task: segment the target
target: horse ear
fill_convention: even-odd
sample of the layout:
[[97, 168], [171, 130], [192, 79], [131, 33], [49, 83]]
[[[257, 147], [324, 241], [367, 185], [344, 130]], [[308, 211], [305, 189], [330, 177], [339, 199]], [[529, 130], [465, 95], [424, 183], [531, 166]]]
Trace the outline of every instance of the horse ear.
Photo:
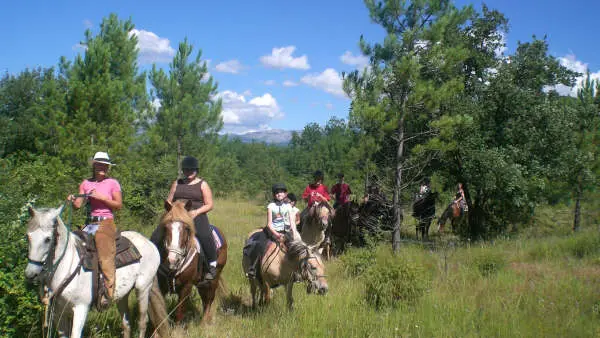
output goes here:
[[192, 202], [191, 200], [187, 200], [185, 204], [185, 208], [188, 212], [189, 211], [192, 209]]
[[165, 200], [164, 203], [164, 207], [167, 212], [169, 212], [172, 208], [172, 203], [167, 200]]
[[32, 208], [34, 207], [28, 206], [28, 210], [29, 214], [32, 218], [34, 217], [36, 213], [35, 209]]

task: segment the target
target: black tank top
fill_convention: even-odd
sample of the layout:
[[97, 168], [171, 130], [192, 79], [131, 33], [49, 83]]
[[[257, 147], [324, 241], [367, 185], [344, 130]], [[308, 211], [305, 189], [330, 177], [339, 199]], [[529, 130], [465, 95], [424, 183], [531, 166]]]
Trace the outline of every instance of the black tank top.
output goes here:
[[190, 185], [185, 183], [181, 180], [178, 180], [175, 192], [173, 198], [174, 201], [181, 199], [189, 200], [192, 201], [192, 209], [199, 209], [204, 205], [203, 196], [201, 188], [203, 181], [201, 178], [200, 182], [195, 184]]

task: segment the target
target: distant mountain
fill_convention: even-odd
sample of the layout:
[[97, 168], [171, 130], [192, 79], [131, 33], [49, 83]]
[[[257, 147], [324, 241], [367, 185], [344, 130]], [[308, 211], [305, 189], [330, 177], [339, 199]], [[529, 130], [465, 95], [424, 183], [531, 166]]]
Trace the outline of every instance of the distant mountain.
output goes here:
[[258, 131], [241, 134], [228, 134], [229, 138], [233, 139], [238, 138], [244, 143], [257, 142], [264, 142], [268, 144], [281, 145], [288, 145], [291, 139], [293, 131], [287, 130], [275, 129], [271, 129], [273, 130]]

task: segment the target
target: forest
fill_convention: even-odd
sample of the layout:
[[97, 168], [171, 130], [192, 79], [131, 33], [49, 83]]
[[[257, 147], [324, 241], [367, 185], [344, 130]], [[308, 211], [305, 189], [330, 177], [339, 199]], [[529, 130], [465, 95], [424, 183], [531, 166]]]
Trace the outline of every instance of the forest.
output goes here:
[[[457, 8], [449, 1], [365, 1], [372, 21], [384, 28], [388, 36], [381, 42], [358, 40], [362, 53], [370, 59], [369, 67], [344, 74], [344, 90], [352, 100], [350, 109], [322, 125], [311, 123], [294, 133], [288, 146], [255, 142], [247, 143], [221, 132], [223, 125], [218, 83], [210, 75], [200, 47], [181, 40], [169, 67], [141, 71], [138, 64], [134, 21], [112, 14], [103, 20], [96, 35], [87, 29], [82, 36], [85, 50], [72, 60], [62, 57], [54, 67], [25, 69], [17, 74], [4, 73], [0, 80], [0, 227], [3, 231], [0, 251], [0, 336], [26, 336], [38, 321], [41, 308], [36, 292], [25, 285], [23, 274], [27, 249], [25, 234], [28, 205], [56, 207], [64, 203], [68, 194], [75, 193], [81, 180], [90, 175], [90, 157], [97, 151], [107, 151], [116, 164], [110, 172], [122, 184], [124, 207], [118, 214], [119, 226], [149, 234], [158, 220], [171, 183], [179, 174], [181, 157], [191, 155], [200, 159], [200, 175], [208, 181], [217, 199], [266, 205], [272, 183], [285, 182], [289, 190], [299, 196], [316, 169], [325, 172], [325, 185], [333, 185], [337, 173], [343, 172], [358, 202], [371, 184], [377, 184], [389, 198], [393, 216], [390, 236], [385, 238], [397, 252], [405, 235], [400, 230], [410, 219], [410, 206], [421, 179], [430, 177], [432, 189], [440, 193], [436, 204], [445, 206], [453, 199], [458, 181], [464, 185], [469, 211], [467, 225], [458, 233], [462, 239], [484, 242], [531, 228], [538, 210], [562, 206], [570, 212], [562, 226], [573, 231], [599, 224], [598, 205], [600, 83], [565, 68], [551, 53], [545, 36], [521, 42], [510, 56], [499, 52], [509, 21], [501, 12], [484, 6], [480, 12], [469, 6]], [[562, 96], [555, 90], [557, 85], [580, 86], [576, 97]], [[584, 83], [575, 83], [581, 75]]]

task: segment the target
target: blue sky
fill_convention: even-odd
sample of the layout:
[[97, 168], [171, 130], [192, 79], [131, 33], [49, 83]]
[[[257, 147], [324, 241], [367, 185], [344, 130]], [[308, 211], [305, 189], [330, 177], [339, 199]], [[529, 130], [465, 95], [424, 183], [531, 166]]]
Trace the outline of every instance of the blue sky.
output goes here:
[[[233, 1], [93, 1], [24, 1], [5, 2], [0, 13], [0, 71], [16, 74], [26, 68], [56, 65], [61, 55], [71, 59], [83, 50], [77, 47], [87, 27], [96, 33], [102, 18], [113, 12], [123, 19], [132, 17], [140, 42], [140, 67], [146, 70], [153, 61], [166, 68], [180, 42], [186, 37], [197, 48], [203, 49], [203, 59], [209, 60], [209, 72], [217, 80], [224, 107], [225, 131], [234, 132], [267, 129], [301, 130], [308, 122], [324, 124], [333, 116], [346, 118], [350, 101], [341, 90], [340, 73], [360, 67], [367, 61], [360, 54], [357, 44], [361, 33], [369, 41], [381, 41], [385, 35], [380, 27], [371, 23], [363, 2], [359, 0], [331, 0], [291, 2], [278, 0]], [[530, 41], [533, 34], [539, 37], [547, 35], [551, 53], [569, 67], [579, 71], [589, 70], [600, 78], [600, 49], [596, 19], [600, 10], [600, 1], [510, 0], [485, 2], [491, 8], [498, 9], [509, 18], [510, 31], [506, 37], [507, 53], [513, 53], [518, 41]], [[478, 9], [482, 2], [456, 1], [459, 6], [471, 3]], [[566, 95], [571, 89], [561, 88]]]

